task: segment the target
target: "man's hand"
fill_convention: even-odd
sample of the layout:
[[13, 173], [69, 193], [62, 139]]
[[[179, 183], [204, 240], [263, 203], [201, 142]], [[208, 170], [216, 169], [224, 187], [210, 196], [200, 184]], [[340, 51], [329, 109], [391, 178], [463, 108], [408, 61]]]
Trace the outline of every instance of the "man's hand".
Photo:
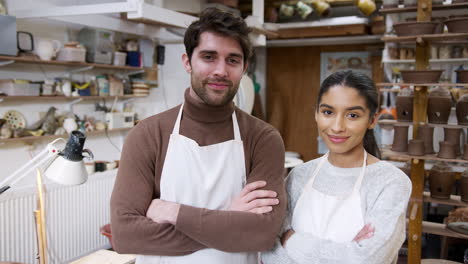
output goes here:
[[253, 212], [251, 213], [262, 214], [267, 213], [273, 210], [272, 206], [279, 204], [279, 200], [275, 198], [278, 194], [276, 192], [267, 190], [256, 190], [267, 185], [265, 181], [257, 181], [248, 184], [244, 187], [240, 194], [233, 200], [228, 210], [234, 211]]
[[375, 229], [371, 224], [366, 224], [358, 233], [353, 240], [355, 242], [359, 242], [363, 240], [371, 238], [374, 235]]
[[155, 222], [162, 224], [169, 223], [175, 225], [180, 207], [180, 204], [179, 204], [158, 199], [153, 199], [147, 211], [146, 216], [151, 219]]
[[283, 234], [281, 237], [281, 244], [284, 248], [287, 241], [295, 232], [293, 229], [290, 229], [288, 230], [284, 233]]

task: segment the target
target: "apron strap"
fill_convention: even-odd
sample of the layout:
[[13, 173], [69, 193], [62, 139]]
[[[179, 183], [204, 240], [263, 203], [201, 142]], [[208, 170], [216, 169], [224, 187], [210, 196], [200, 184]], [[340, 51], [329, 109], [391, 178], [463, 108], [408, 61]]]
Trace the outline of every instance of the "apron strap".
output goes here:
[[183, 110], [184, 104], [183, 102], [182, 104], [179, 111], [175, 124], [173, 129], [172, 134], [176, 134], [179, 135], [180, 131], [180, 123]]
[[364, 156], [362, 168], [360, 172], [360, 174], [353, 188], [353, 192], [359, 192], [363, 179], [365, 175], [367, 159], [368, 153], [367, 155], [367, 151], [364, 150]]
[[234, 111], [232, 115], [233, 126], [234, 132], [234, 140], [237, 141], [241, 141], [241, 138], [240, 131], [236, 115], [236, 112], [234, 108]]

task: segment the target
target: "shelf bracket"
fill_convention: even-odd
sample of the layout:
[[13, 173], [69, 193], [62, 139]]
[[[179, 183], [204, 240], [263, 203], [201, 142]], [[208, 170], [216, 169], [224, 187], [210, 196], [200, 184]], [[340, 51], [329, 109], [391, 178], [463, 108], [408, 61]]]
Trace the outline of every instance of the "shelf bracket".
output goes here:
[[0, 67], [3, 66], [9, 65], [15, 63], [15, 61], [13, 60], [7, 60], [3, 61], [0, 61]]
[[134, 71], [132, 72], [126, 73], [123, 75], [130, 76], [138, 74], [143, 73], [146, 71], [143, 69], [141, 70]]

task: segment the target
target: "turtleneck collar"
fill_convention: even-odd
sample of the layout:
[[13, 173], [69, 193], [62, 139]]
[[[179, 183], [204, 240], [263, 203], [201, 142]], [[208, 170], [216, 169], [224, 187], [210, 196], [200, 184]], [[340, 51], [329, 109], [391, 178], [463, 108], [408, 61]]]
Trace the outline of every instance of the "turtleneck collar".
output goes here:
[[231, 102], [223, 106], [210, 106], [203, 102], [199, 102], [194, 98], [190, 94], [190, 88], [186, 88], [184, 96], [185, 100], [183, 112], [185, 114], [192, 119], [199, 122], [209, 123], [213, 123], [217, 122], [224, 121], [230, 118], [235, 108], [234, 104], [235, 103]]

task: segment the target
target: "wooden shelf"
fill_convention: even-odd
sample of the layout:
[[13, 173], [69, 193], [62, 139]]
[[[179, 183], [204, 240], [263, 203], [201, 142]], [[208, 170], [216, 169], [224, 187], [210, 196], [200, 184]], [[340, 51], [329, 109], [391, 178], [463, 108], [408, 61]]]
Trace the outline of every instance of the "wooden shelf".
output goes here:
[[145, 69], [140, 67], [126, 66], [118, 66], [103, 64], [90, 63], [78, 62], [72, 62], [54, 61], [56, 60], [50, 61], [46, 61], [33, 58], [25, 57], [2, 56], [0, 56], [0, 61], [13, 61], [19, 63], [37, 64], [44, 65], [53, 65], [71, 67], [91, 67], [103, 69], [124, 70], [140, 70]]
[[447, 40], [464, 39], [468, 38], [468, 33], [445, 33], [443, 34], [429, 34], [425, 35], [403, 36], [397, 36], [389, 35], [382, 37], [382, 40], [386, 42], [415, 42], [419, 39], [423, 41], [428, 41]]
[[430, 86], [449, 87], [457, 86], [462, 87], [468, 87], [468, 83], [421, 83], [423, 84], [415, 83], [376, 83], [376, 86], [379, 87], [399, 86], [421, 86], [419, 87], [426, 86]]
[[[422, 123], [421, 121], [420, 125], [427, 125], [433, 127], [455, 128], [468, 128], [468, 125], [449, 124], [440, 124], [426, 123]], [[409, 122], [394, 120], [390, 120], [386, 119], [388, 120], [378, 120], [379, 125], [380, 124], [395, 125], [412, 125], [415, 123], [413, 122]]]
[[[468, 62], [468, 58], [453, 58], [451, 59], [430, 59], [429, 62], [432, 63], [461, 63]], [[391, 60], [383, 60], [382, 63], [387, 64], [414, 64], [415, 62], [415, 60], [393, 60], [389, 59]]]
[[430, 192], [424, 192], [423, 196], [423, 200], [426, 202], [436, 203], [441, 204], [456, 206], [463, 207], [468, 207], [468, 203], [466, 202], [461, 201], [461, 197], [456, 195], [451, 195], [450, 199], [441, 199], [433, 198], [430, 196]]
[[422, 224], [422, 229], [423, 233], [433, 234], [443, 236], [452, 237], [457, 238], [468, 239], [468, 235], [466, 235], [459, 233], [453, 231], [447, 228], [445, 224], [423, 221]]
[[387, 158], [394, 161], [407, 161], [411, 159], [426, 160], [439, 161], [450, 162], [459, 163], [463, 163], [468, 164], [468, 160], [458, 159], [450, 159], [440, 158], [435, 155], [437, 154], [430, 154], [422, 156], [414, 156], [410, 155], [406, 152], [396, 152], [389, 149], [382, 149], [381, 152], [382, 152], [382, 156], [383, 158]]
[[[411, 12], [415, 12], [417, 11], [417, 7], [403, 7], [399, 8], [397, 7], [395, 8], [383, 8], [378, 11], [382, 14], [399, 13]], [[454, 4], [446, 5], [434, 5], [432, 6], [432, 10], [448, 10], [453, 9], [468, 8], [468, 3], [452, 3]]]
[[[61, 136], [54, 135], [38, 136], [37, 137], [33, 136], [16, 138], [2, 139], [0, 140], [0, 144], [8, 143], [23, 142], [27, 143], [42, 140], [47, 140], [51, 141], [58, 138], [67, 138], [70, 136], [67, 134], [63, 135], [59, 135]], [[108, 130], [85, 132], [86, 136], [92, 136], [104, 134], [108, 133], [123, 132], [131, 130], [133, 128], [120, 128], [116, 129]]]
[[0, 96], [0, 102], [3, 101], [27, 101], [34, 100], [39, 101], [43, 100], [66, 101], [73, 101], [78, 99], [87, 100], [94, 100], [109, 99], [113, 100], [116, 98], [121, 99], [140, 98], [144, 98], [148, 96], [126, 95], [122, 95], [124, 96], [80, 96], [76, 97], [56, 96]]

